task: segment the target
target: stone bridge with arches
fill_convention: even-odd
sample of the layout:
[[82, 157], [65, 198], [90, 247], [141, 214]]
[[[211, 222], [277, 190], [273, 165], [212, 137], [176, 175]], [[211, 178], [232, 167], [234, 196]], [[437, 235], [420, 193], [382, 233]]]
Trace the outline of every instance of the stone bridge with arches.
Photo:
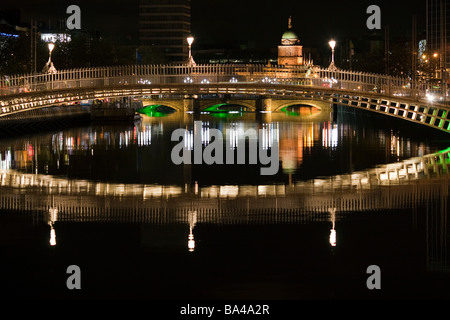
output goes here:
[[182, 65], [137, 65], [131, 66], [92, 68], [59, 71], [52, 74], [35, 74], [4, 77], [0, 80], [0, 118], [26, 111], [85, 100], [98, 100], [131, 96], [148, 99], [149, 103], [165, 101], [176, 110], [183, 112], [201, 111], [209, 106], [219, 103], [232, 103], [240, 105], [250, 111], [277, 112], [290, 105], [305, 104], [321, 109], [336, 105], [365, 110], [405, 120], [450, 133], [450, 107], [445, 102], [447, 98], [447, 92], [433, 93], [423, 83], [414, 83], [410, 79], [342, 70], [334, 70], [317, 68], [253, 65], [198, 65], [194, 66]]

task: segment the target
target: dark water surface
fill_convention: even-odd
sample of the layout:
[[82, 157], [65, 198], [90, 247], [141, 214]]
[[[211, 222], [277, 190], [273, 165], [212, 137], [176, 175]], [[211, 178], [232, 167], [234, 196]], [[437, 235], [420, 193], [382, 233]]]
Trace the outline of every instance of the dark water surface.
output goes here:
[[[224, 200], [229, 210], [197, 222], [193, 231], [195, 238], [195, 251], [188, 251], [189, 223], [174, 219], [166, 223], [137, 222], [124, 219], [101, 221], [74, 219], [59, 220], [53, 223], [57, 239], [56, 246], [49, 245], [50, 228], [41, 207], [24, 210], [0, 209], [0, 232], [2, 295], [11, 298], [54, 298], [59, 299], [82, 298], [167, 299], [251, 299], [274, 300], [365, 298], [449, 298], [450, 272], [448, 260], [448, 201], [449, 179], [444, 176], [417, 186], [426, 196], [414, 196], [414, 188], [395, 186], [382, 192], [406, 195], [403, 204], [393, 208], [350, 210], [336, 213], [335, 229], [337, 236], [337, 246], [330, 245], [329, 237], [333, 222], [326, 218], [328, 213], [303, 212], [300, 220], [295, 207], [281, 212], [252, 210], [252, 220], [240, 217], [229, 224], [225, 216], [233, 208], [240, 212], [262, 199], [244, 196], [244, 201]], [[279, 141], [280, 169], [275, 176], [260, 176], [260, 165], [208, 165], [177, 166], [172, 163], [170, 155], [175, 142], [171, 142], [171, 133], [178, 128], [193, 129], [194, 115], [173, 115], [163, 118], [146, 118], [134, 125], [89, 126], [53, 132], [0, 140], [1, 170], [107, 183], [177, 186], [185, 190], [212, 186], [285, 185], [314, 178], [345, 174], [436, 152], [450, 146], [449, 139], [412, 126], [368, 115], [341, 112], [334, 123], [331, 119], [310, 120], [296, 117], [275, 119], [252, 115], [223, 119], [206, 115], [198, 116], [206, 133], [208, 128], [251, 128], [265, 130], [268, 142]], [[69, 290], [66, 285], [68, 265], [78, 265], [81, 270], [81, 290]], [[381, 290], [369, 290], [366, 284], [369, 265], [378, 265], [381, 271]], [[22, 192], [2, 186], [0, 192], [31, 197], [35, 190]], [[288, 218], [278, 220], [266, 217], [275, 214], [286, 214]], [[180, 200], [175, 197], [165, 200], [170, 205]], [[46, 197], [45, 191], [40, 190], [37, 197]], [[192, 200], [192, 210], [201, 210]]]

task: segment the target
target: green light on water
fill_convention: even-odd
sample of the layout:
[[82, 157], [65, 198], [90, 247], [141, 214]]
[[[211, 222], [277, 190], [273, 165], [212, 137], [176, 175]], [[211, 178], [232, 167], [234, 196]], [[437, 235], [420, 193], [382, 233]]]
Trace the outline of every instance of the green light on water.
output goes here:
[[220, 112], [211, 112], [210, 115], [217, 118], [231, 118], [242, 117], [243, 115], [244, 114], [240, 112], [238, 113]]
[[176, 111], [174, 109], [162, 105], [156, 104], [157, 105], [153, 105], [145, 106], [145, 107], [138, 110], [136, 111], [139, 113], [144, 114], [150, 117], [164, 117]]
[[236, 106], [236, 105], [225, 103], [220, 103], [222, 104], [217, 104], [204, 109], [203, 112], [209, 113], [212, 116], [218, 118], [225, 118], [242, 117], [244, 113], [242, 109], [243, 107], [239, 106], [241, 110], [224, 109], [220, 109], [224, 107], [228, 107], [232, 108]]
[[217, 104], [209, 107], [203, 110], [205, 112], [227, 112], [227, 110], [221, 110], [219, 109], [220, 107], [228, 105], [225, 103], [221, 103], [223, 104]]
[[281, 109], [281, 111], [285, 113], [287, 114], [285, 115], [292, 116], [300, 116], [300, 113], [287, 110], [287, 108], [291, 107], [292, 106], [287, 106]]

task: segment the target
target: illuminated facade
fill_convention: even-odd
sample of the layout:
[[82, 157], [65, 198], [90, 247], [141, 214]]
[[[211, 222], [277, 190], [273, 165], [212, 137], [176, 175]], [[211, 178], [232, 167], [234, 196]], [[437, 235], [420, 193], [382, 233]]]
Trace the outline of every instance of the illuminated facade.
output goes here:
[[303, 65], [304, 63], [303, 59], [302, 46], [300, 45], [300, 41], [296, 33], [292, 31], [292, 20], [290, 16], [288, 24], [288, 29], [283, 35], [281, 40], [281, 44], [278, 48], [278, 65], [294, 66]]
[[160, 50], [168, 58], [172, 61], [181, 63], [187, 61], [188, 57], [188, 45], [186, 39], [189, 35], [191, 31], [191, 24], [190, 20], [191, 14], [191, 4], [190, 0], [140, 0], [139, 7], [139, 36], [141, 44], [151, 46]]
[[53, 43], [58, 42], [62, 42], [66, 43], [71, 41], [71, 35], [67, 33], [41, 33], [41, 40], [44, 42], [49, 43], [49, 42]]

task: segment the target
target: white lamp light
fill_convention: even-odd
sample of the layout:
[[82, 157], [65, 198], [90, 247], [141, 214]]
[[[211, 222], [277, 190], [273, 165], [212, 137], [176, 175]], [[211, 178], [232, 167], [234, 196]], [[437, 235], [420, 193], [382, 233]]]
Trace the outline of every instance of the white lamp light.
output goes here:
[[329, 45], [333, 51], [335, 49], [336, 41], [332, 40], [330, 40], [329, 43]]
[[55, 46], [53, 43], [48, 43], [48, 47], [50, 55], [51, 55], [52, 52]]
[[192, 47], [192, 45], [194, 41], [194, 37], [193, 36], [189, 36], [187, 39], [187, 41], [190, 47], [191, 45]]

